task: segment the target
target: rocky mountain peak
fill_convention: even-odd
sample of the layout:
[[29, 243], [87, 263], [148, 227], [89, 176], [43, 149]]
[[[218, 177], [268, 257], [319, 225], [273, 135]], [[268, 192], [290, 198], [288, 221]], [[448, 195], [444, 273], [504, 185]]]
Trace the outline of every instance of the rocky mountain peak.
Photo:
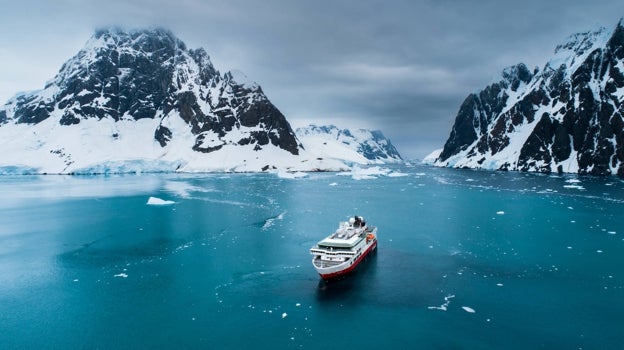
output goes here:
[[516, 91], [522, 83], [527, 84], [533, 77], [533, 73], [528, 69], [524, 63], [520, 63], [518, 64], [504, 69], [502, 73], [503, 81], [507, 82], [512, 91]]
[[564, 52], [568, 52], [577, 56], [581, 56], [588, 50], [592, 48], [602, 38], [609, 34], [608, 30], [604, 27], [597, 28], [598, 29], [580, 33], [576, 33], [569, 36], [565, 41], [555, 47], [555, 54], [560, 54]]
[[[234, 71], [222, 75], [213, 65], [204, 49], [188, 49], [184, 42], [165, 29], [124, 30], [119, 28], [98, 29], [78, 53], [63, 64], [57, 75], [41, 90], [19, 96], [0, 108], [0, 126], [7, 123], [36, 125], [45, 121], [66, 127], [80, 125], [89, 120], [109, 120], [115, 123], [153, 119], [157, 124], [152, 131], [153, 142], [165, 149], [173, 143], [188, 143], [188, 134], [192, 135], [193, 141], [190, 145], [195, 152], [210, 153], [225, 147], [251, 148], [255, 151], [275, 147], [296, 156], [299, 152], [299, 146], [295, 135], [285, 117], [267, 98], [260, 87], [240, 72]], [[124, 130], [112, 133], [119, 136]]]
[[523, 64], [504, 70], [501, 82], [490, 85], [478, 93], [469, 95], [460, 108], [449, 137], [435, 163], [444, 166], [548, 172], [573, 172], [595, 174], [615, 174], [624, 175], [624, 87], [624, 27], [622, 19], [613, 30], [600, 29], [573, 35], [557, 47], [554, 54], [541, 71], [529, 72]]

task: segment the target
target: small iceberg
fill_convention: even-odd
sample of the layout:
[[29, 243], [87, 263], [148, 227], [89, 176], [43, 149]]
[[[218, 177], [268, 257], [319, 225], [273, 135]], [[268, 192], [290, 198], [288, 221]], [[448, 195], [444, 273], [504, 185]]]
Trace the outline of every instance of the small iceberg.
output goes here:
[[584, 190], [585, 188], [583, 186], [579, 185], [565, 185], [562, 187], [569, 189], [573, 189]]
[[307, 177], [307, 173], [299, 171], [291, 172], [293, 171], [288, 171], [280, 169], [277, 173], [278, 178], [289, 179], [294, 179]]
[[475, 313], [475, 310], [473, 308], [466, 306], [462, 306], [462, 309], [467, 312], [470, 313]]
[[358, 166], [354, 166], [351, 171], [338, 173], [337, 175], [344, 176], [351, 176], [355, 180], [362, 180], [375, 179], [379, 176], [387, 176], [391, 172], [390, 169], [384, 168], [377, 166], [372, 167], [368, 168], [361, 168]]
[[166, 200], [165, 200], [155, 197], [149, 197], [148, 202], [147, 200], [147, 205], [171, 205], [176, 203], [174, 201]]
[[396, 172], [391, 172], [386, 176], [391, 177], [402, 177], [409, 176], [409, 174], [395, 171]]

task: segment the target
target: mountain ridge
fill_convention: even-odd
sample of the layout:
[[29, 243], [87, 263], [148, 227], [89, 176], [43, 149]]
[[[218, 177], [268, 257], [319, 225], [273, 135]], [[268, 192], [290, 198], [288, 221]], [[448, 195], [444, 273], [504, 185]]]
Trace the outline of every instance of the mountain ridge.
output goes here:
[[295, 130], [297, 137], [301, 142], [305, 149], [310, 151], [318, 156], [333, 158], [338, 158], [355, 163], [364, 164], [375, 164], [394, 163], [403, 161], [402, 157], [388, 138], [386, 138], [380, 130], [370, 130], [361, 128], [353, 130], [345, 128], [339, 128], [334, 125], [317, 125], [313, 124], [306, 127], [300, 127]]
[[239, 71], [233, 70], [222, 74], [213, 65], [204, 48], [190, 49], [170, 31], [162, 28], [127, 30], [114, 27], [97, 30], [80, 51], [63, 64], [59, 71], [42, 89], [16, 95], [0, 108], [0, 148], [5, 151], [0, 160], [0, 167], [11, 173], [83, 173], [175, 171], [194, 172], [254, 172], [280, 168], [293, 171], [348, 170], [348, 165], [341, 159], [320, 157], [304, 149], [287, 119], [270, 101], [260, 86]]
[[547, 61], [542, 70], [536, 69], [531, 72], [522, 62], [505, 70], [502, 79], [467, 97], [460, 107], [450, 134], [438, 156], [432, 154], [426, 161], [438, 166], [545, 172], [570, 172], [599, 175], [616, 174], [624, 176], [624, 21], [620, 20], [611, 32], [603, 28], [569, 36], [563, 43], [557, 46], [551, 59]]

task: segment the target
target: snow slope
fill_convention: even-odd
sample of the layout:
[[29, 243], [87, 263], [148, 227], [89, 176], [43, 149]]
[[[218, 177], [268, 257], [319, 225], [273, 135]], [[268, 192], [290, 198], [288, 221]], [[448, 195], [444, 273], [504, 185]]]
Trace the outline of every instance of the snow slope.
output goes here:
[[522, 63], [505, 70], [501, 81], [490, 85], [480, 92], [469, 95], [460, 108], [449, 137], [439, 155], [433, 161], [430, 156], [427, 161], [439, 166], [546, 172], [568, 172], [600, 175], [615, 174], [624, 175], [624, 82], [624, 19], [612, 30], [601, 29], [573, 35], [555, 49], [554, 54], [541, 71], [537, 68], [531, 72]]
[[307, 171], [341, 171], [349, 169], [349, 165], [399, 160], [398, 152], [386, 153], [393, 148], [380, 132], [357, 131], [354, 135], [336, 140], [336, 147], [319, 147], [317, 143], [329, 140], [319, 130], [313, 135], [305, 132], [302, 137], [310, 149], [303, 147], [286, 119], [264, 94], [260, 86], [238, 71], [222, 74], [214, 68], [204, 49], [190, 49], [170, 32], [162, 29], [125, 31], [113, 28], [97, 31], [79, 52], [62, 66], [57, 75], [47, 83], [44, 89], [14, 96], [0, 110], [0, 173], [30, 173], [75, 174], [136, 172], [254, 172], [281, 169], [288, 172]]
[[372, 131], [365, 129], [350, 130], [337, 128], [335, 125], [323, 126], [312, 125], [302, 128], [297, 128], [295, 132], [303, 147], [307, 151], [319, 157], [327, 159], [338, 159], [346, 161], [350, 163], [365, 164], [380, 164], [401, 162], [402, 158], [396, 149], [389, 140], [385, 137], [381, 131]]

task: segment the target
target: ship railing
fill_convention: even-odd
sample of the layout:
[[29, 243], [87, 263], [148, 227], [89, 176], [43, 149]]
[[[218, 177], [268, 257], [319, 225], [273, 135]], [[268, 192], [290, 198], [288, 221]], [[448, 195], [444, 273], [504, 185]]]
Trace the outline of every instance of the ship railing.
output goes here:
[[310, 248], [310, 253], [314, 255], [323, 255], [342, 256], [352, 256], [356, 253], [350, 250], [330, 250], [324, 249], [312, 248], [311, 250]]
[[313, 260], [314, 266], [321, 268], [327, 268], [331, 267], [344, 263], [344, 261], [329, 261], [323, 260], [319, 257], [315, 258], [314, 261]]

